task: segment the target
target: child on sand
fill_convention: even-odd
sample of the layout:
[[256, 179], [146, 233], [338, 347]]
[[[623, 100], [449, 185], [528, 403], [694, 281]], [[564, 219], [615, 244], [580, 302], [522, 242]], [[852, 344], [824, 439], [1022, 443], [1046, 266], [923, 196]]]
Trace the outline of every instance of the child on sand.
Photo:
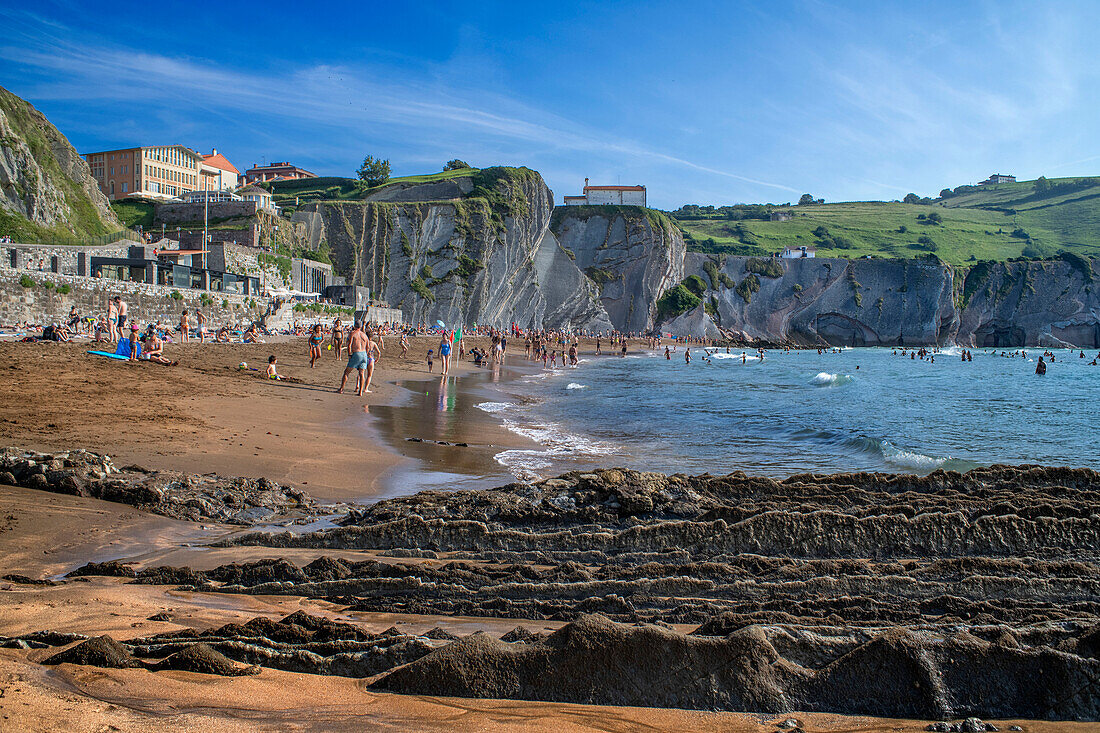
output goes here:
[[321, 345], [324, 340], [324, 336], [322, 332], [322, 327], [319, 323], [314, 325], [308, 341], [309, 345], [310, 361], [310, 367], [313, 368], [316, 361], [321, 359]]
[[277, 363], [277, 359], [275, 355], [271, 355], [268, 361], [268, 365], [266, 374], [269, 379], [280, 380], [284, 379], [285, 377], [278, 374], [276, 365]]
[[432, 373], [434, 370], [434, 363], [433, 358], [434, 350], [430, 348], [427, 353], [427, 364], [429, 372]]

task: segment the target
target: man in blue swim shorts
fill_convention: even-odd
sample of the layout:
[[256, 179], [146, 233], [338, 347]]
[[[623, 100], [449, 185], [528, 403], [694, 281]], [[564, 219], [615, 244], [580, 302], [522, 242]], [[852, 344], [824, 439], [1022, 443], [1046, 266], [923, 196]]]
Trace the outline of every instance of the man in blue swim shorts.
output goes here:
[[370, 362], [370, 352], [372, 344], [367, 336], [361, 329], [361, 324], [356, 322], [348, 338], [347, 346], [350, 356], [337, 393], [342, 393], [348, 378], [353, 370], [358, 370], [356, 393], [361, 397], [366, 390], [367, 382], [365, 373]]

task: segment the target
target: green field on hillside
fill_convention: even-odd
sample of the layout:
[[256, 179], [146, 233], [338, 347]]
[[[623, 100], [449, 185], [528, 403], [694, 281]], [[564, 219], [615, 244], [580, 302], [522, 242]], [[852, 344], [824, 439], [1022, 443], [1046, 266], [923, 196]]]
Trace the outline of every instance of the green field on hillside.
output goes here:
[[767, 255], [789, 247], [815, 247], [819, 256], [852, 258], [866, 256], [913, 258], [933, 252], [948, 263], [963, 265], [978, 260], [1004, 260], [1017, 257], [1050, 257], [1064, 250], [1089, 257], [1100, 257], [1100, 179], [1053, 179], [1037, 186], [1034, 181], [976, 187], [960, 187], [957, 194], [926, 205], [891, 202], [853, 202], [772, 208], [791, 213], [790, 221], [738, 220], [719, 215], [675, 217], [693, 250], [756, 255]]
[[468, 168], [429, 174], [398, 177], [389, 179], [386, 183], [372, 188], [359, 189], [357, 180], [352, 178], [330, 177], [277, 181], [261, 184], [272, 192], [275, 203], [282, 207], [294, 207], [296, 199], [299, 204], [318, 201], [349, 200], [358, 200], [391, 186], [429, 183], [478, 173], [479, 169]]

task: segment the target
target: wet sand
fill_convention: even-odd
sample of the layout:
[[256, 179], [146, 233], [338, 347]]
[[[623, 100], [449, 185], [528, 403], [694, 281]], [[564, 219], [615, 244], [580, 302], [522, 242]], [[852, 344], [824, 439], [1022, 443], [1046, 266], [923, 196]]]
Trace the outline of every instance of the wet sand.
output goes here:
[[[429, 375], [422, 358], [435, 339], [414, 338], [408, 356], [402, 359], [396, 339], [391, 339], [373, 379], [371, 395], [335, 394], [347, 358], [336, 359], [328, 350], [316, 368], [310, 369], [304, 338], [284, 339], [272, 344], [169, 344], [165, 353], [181, 363], [175, 368], [144, 362], [133, 364], [84, 354], [97, 346], [89, 342], [68, 344], [0, 342], [0, 443], [44, 451], [81, 447], [110, 455], [119, 466], [134, 463], [148, 468], [259, 477], [299, 487], [320, 501], [369, 500], [387, 492], [387, 475], [396, 469], [415, 470], [414, 458], [429, 458], [444, 472], [451, 463], [468, 475], [488, 456], [487, 450], [462, 452], [406, 449], [403, 435], [383, 438], [382, 429], [425, 435], [436, 425], [410, 426], [391, 417], [390, 423], [373, 419], [370, 412], [407, 401], [427, 383], [427, 390], [439, 389], [439, 363]], [[463, 396], [451, 436], [483, 444], [527, 446], [527, 442], [478, 411], [467, 411]], [[264, 368], [271, 353], [278, 357], [279, 372], [298, 381], [273, 383], [254, 371], [237, 371], [239, 362]], [[482, 372], [467, 361], [453, 366], [449, 390], [463, 392], [465, 380]], [[414, 488], [407, 477], [401, 485]]]

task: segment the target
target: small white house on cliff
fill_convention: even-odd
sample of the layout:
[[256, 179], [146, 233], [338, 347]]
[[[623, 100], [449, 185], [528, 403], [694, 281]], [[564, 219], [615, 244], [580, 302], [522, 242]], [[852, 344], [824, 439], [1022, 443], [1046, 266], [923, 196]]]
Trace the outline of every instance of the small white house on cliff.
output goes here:
[[816, 258], [816, 249], [803, 246], [800, 247], [788, 247], [781, 253], [780, 257], [787, 259]]
[[646, 187], [641, 185], [629, 186], [590, 186], [588, 177], [586, 178], [582, 196], [563, 196], [563, 205], [604, 205], [609, 204], [646, 206]]

